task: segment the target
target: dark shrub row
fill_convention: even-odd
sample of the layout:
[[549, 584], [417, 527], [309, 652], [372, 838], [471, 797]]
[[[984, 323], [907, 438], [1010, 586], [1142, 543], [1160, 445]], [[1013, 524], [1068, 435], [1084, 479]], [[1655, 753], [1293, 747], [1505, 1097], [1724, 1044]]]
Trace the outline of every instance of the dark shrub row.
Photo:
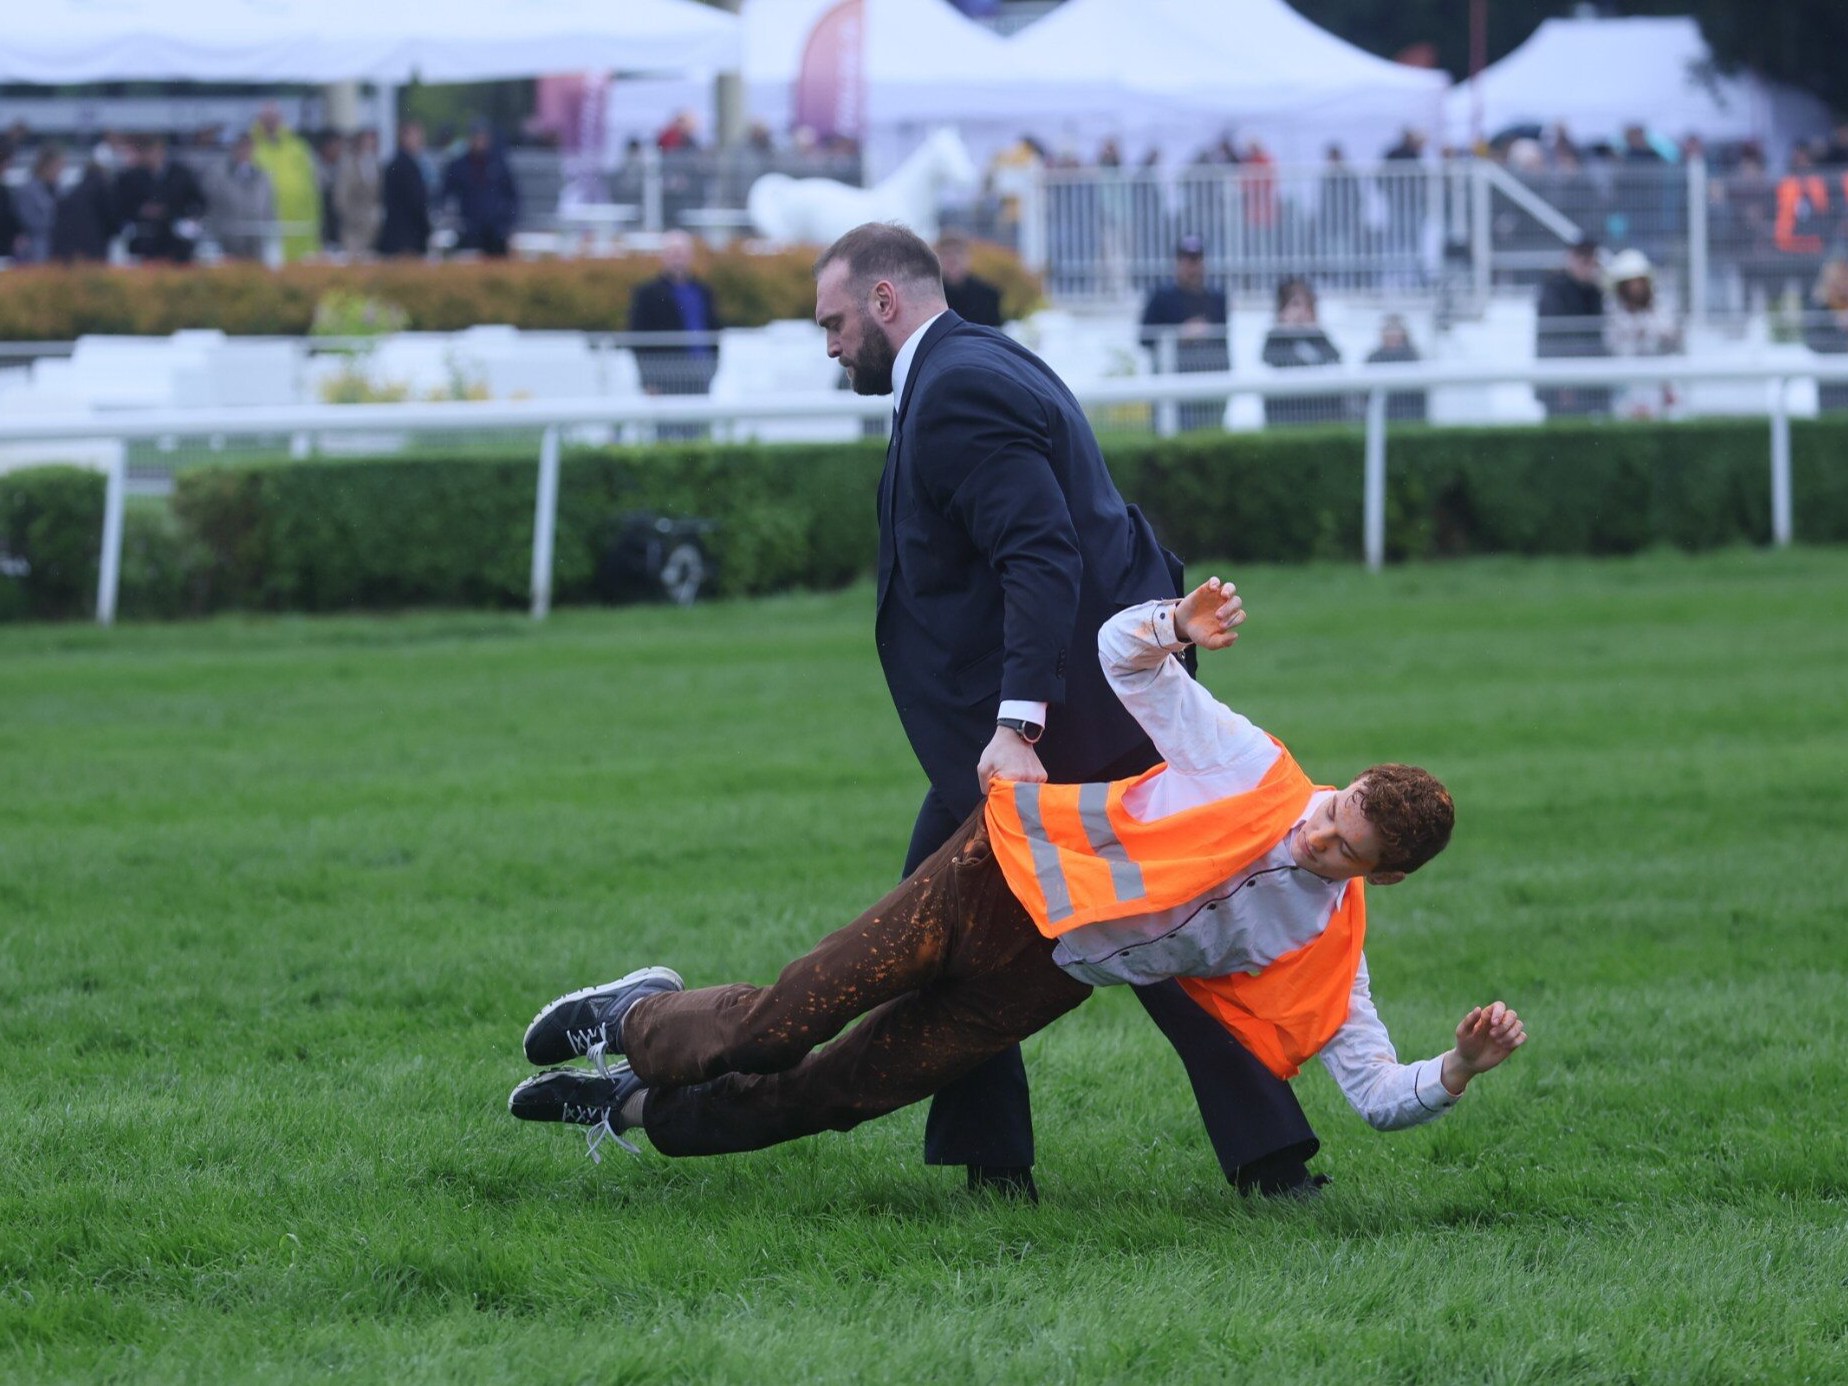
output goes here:
[[[527, 602], [537, 449], [500, 459], [342, 461], [183, 471], [171, 504], [130, 507], [123, 570], [122, 611], [133, 617], [244, 609], [317, 611], [447, 605], [518, 607]], [[1769, 539], [1768, 428], [1763, 422], [1712, 421], [1664, 425], [1555, 425], [1540, 429], [1398, 429], [1390, 439], [1388, 549], [1397, 560], [1492, 552], [1622, 554], [1660, 544], [1695, 549]], [[593, 600], [597, 567], [627, 514], [642, 511], [715, 520], [716, 591], [729, 596], [836, 586], [870, 570], [875, 554], [874, 495], [883, 449], [873, 444], [827, 446], [685, 445], [568, 453], [562, 467], [554, 600]], [[1149, 512], [1164, 540], [1184, 556], [1263, 561], [1358, 557], [1361, 544], [1361, 444], [1352, 430], [1105, 440], [1121, 489]], [[69, 468], [41, 468], [0, 476], [0, 550], [31, 565], [25, 577], [0, 577], [0, 617], [87, 615], [93, 605], [102, 505], [101, 478]], [[1848, 541], [1848, 417], [1793, 426], [1797, 538], [1811, 543]]]

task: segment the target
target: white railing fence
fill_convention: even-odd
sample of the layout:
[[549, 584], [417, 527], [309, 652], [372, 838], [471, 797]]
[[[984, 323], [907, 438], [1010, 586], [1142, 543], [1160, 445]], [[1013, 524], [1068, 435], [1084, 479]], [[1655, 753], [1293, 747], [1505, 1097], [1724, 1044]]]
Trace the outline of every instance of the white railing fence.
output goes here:
[[[890, 399], [829, 390], [727, 400], [698, 396], [651, 396], [610, 399], [290, 406], [261, 408], [123, 411], [117, 414], [0, 418], [0, 444], [97, 440], [130, 441], [200, 435], [322, 435], [348, 433], [526, 430], [539, 432], [531, 579], [531, 613], [541, 619], [550, 612], [562, 429], [584, 426], [727, 425], [739, 420], [789, 419], [888, 420]], [[1848, 385], [1847, 356], [1793, 364], [1702, 361], [1686, 358], [1527, 362], [1516, 365], [1415, 363], [1307, 368], [1260, 378], [1232, 371], [1092, 381], [1074, 392], [1086, 408], [1221, 401], [1237, 393], [1281, 400], [1349, 392], [1364, 398], [1363, 549], [1367, 567], [1377, 571], [1385, 562], [1389, 395], [1438, 387], [1523, 383], [1536, 387], [1617, 387], [1668, 382], [1761, 383], [1769, 422], [1769, 486], [1772, 543], [1786, 547], [1793, 539], [1789, 393], [1794, 380]], [[121, 453], [106, 466], [106, 497], [96, 605], [96, 620], [111, 625], [117, 610], [127, 472]]]
[[1129, 301], [1171, 276], [1176, 238], [1189, 233], [1205, 240], [1208, 280], [1242, 298], [1267, 295], [1283, 277], [1305, 276], [1322, 289], [1441, 304], [1446, 313], [1475, 314], [1497, 289], [1527, 288], [1561, 264], [1565, 248], [1588, 236], [1612, 253], [1631, 247], [1649, 255], [1667, 292], [1693, 320], [1743, 313], [1808, 291], [1827, 255], [1840, 253], [1839, 169], [1815, 212], [1792, 215], [1797, 187], [1825, 180], [1710, 165], [1697, 156], [1679, 164], [1595, 161], [1583, 168], [1516, 169], [1484, 158], [1340, 165], [1189, 166], [1183, 169], [1105, 168], [1047, 169], [1023, 183], [1016, 215], [975, 229], [1013, 243], [1060, 303]]

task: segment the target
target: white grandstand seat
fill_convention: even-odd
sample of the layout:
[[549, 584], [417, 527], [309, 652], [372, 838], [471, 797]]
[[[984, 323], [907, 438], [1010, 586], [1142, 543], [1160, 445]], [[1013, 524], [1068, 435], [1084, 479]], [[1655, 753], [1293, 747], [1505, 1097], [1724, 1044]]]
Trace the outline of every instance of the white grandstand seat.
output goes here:
[[179, 377], [183, 371], [191, 373], [187, 389], [197, 393], [196, 374], [206, 360], [206, 347], [197, 340], [178, 345], [169, 338], [96, 335], [79, 337], [68, 360], [42, 360], [33, 365], [33, 385], [41, 392], [60, 396], [78, 406], [103, 410], [169, 407], [183, 403]]
[[[829, 391], [838, 387], [841, 368], [826, 355], [825, 337], [819, 327], [803, 320], [784, 320], [758, 328], [724, 329], [720, 335], [718, 363], [709, 389], [712, 400], [735, 401], [761, 396]], [[850, 441], [862, 437], [862, 422], [856, 418], [745, 418], [733, 422], [732, 437], [763, 441]]]
[[505, 326], [476, 326], [457, 334], [451, 354], [460, 374], [483, 384], [492, 399], [578, 399], [602, 394], [602, 372], [597, 358], [583, 334], [576, 332], [524, 332]]
[[302, 397], [303, 350], [296, 342], [285, 340], [248, 341], [229, 337], [210, 351], [213, 403], [235, 407], [276, 406], [298, 402]]

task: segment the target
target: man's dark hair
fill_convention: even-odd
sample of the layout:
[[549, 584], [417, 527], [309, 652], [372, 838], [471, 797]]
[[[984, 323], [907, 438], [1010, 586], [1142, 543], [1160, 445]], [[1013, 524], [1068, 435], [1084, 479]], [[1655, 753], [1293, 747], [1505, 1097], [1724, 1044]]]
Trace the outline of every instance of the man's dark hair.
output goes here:
[[893, 223], [867, 223], [853, 229], [836, 240], [815, 262], [813, 274], [818, 278], [827, 266], [836, 261], [845, 261], [851, 279], [855, 284], [882, 279], [898, 282], [928, 282], [940, 285], [942, 278], [941, 265], [935, 253], [924, 240], [906, 227]]
[[1449, 842], [1454, 826], [1454, 804], [1448, 791], [1432, 774], [1418, 767], [1394, 763], [1374, 765], [1359, 778], [1360, 811], [1381, 838], [1382, 852], [1376, 871], [1412, 873], [1440, 853]]

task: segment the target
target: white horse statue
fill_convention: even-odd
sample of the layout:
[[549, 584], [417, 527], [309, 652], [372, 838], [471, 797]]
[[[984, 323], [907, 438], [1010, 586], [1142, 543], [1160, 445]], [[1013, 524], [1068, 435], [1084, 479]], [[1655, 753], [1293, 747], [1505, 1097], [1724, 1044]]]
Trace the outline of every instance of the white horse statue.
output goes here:
[[758, 232], [772, 241], [826, 245], [857, 225], [874, 221], [899, 221], [927, 240], [934, 240], [938, 230], [938, 196], [944, 186], [972, 186], [980, 175], [961, 137], [952, 127], [936, 129], [891, 175], [872, 187], [862, 188], [824, 178], [796, 178], [780, 173], [766, 173], [754, 182], [747, 196], [747, 210]]

